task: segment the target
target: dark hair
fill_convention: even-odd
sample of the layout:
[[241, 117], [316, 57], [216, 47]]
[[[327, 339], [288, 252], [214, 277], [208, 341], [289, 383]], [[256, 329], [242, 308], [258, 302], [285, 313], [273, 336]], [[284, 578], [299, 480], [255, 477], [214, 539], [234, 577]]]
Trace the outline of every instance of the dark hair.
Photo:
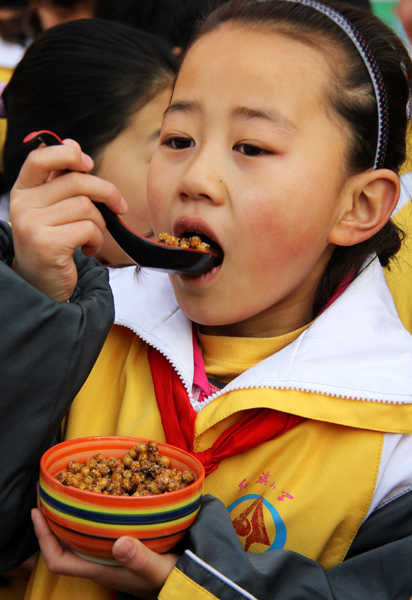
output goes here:
[[24, 136], [40, 129], [50, 129], [62, 138], [70, 137], [76, 140], [85, 152], [98, 161], [100, 151], [126, 128], [132, 115], [141, 108], [160, 91], [170, 85], [177, 71], [177, 61], [165, 41], [148, 33], [114, 23], [97, 19], [85, 19], [66, 23], [47, 30], [33, 42], [16, 68], [3, 94], [8, 122], [7, 135], [4, 150], [4, 171], [8, 187], [12, 186], [24, 161], [32, 147], [23, 145]]
[[28, 0], [0, 0], [0, 8], [2, 8], [13, 9], [18, 10], [24, 7], [28, 6], [29, 2]]
[[[66, 9], [70, 9], [73, 8], [82, 3], [84, 3], [84, 0], [46, 0], [46, 4], [57, 7]], [[88, 0], [91, 4], [92, 0]]]
[[197, 22], [212, 10], [227, 0], [101, 0], [94, 0], [94, 16], [131, 25], [143, 30], [159, 35], [166, 39], [174, 46], [178, 46], [185, 49], [193, 35]]
[[335, 0], [339, 2], [339, 3], [343, 1], [353, 6], [372, 12], [372, 8], [370, 0]]
[[[378, 136], [378, 120], [377, 105], [371, 79], [360, 54], [347, 34], [328, 17], [309, 6], [283, 0], [232, 0], [212, 13], [202, 24], [194, 41], [225, 23], [235, 23], [242, 26], [270, 28], [316, 47], [328, 55], [333, 69], [334, 78], [327, 93], [327, 104], [345, 125], [349, 140], [346, 162], [348, 173], [359, 173], [373, 168]], [[389, 130], [386, 156], [383, 166], [398, 173], [406, 158], [406, 137], [409, 124], [409, 107], [412, 85], [412, 64], [407, 51], [401, 41], [393, 31], [369, 12], [343, 3], [327, 0], [322, 3], [330, 6], [342, 15], [362, 34], [378, 64], [387, 89], [389, 109]], [[383, 266], [387, 266], [393, 255], [399, 250], [404, 234], [391, 220], [381, 230], [369, 239], [353, 246], [335, 248], [318, 287], [313, 309], [313, 316], [320, 313], [346, 274], [353, 272], [357, 275], [368, 256], [375, 252]], [[336, 49], [342, 55], [340, 61]]]

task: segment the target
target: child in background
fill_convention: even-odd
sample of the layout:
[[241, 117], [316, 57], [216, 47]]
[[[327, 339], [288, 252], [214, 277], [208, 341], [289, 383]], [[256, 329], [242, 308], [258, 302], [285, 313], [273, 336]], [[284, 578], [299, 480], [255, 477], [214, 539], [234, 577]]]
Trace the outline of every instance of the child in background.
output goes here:
[[[21, 144], [21, 140], [30, 132], [43, 126], [58, 132], [64, 137], [75, 137], [95, 160], [94, 173], [116, 184], [127, 201], [130, 209], [125, 220], [135, 230], [147, 236], [151, 231], [146, 198], [146, 183], [149, 161], [158, 142], [163, 112], [169, 103], [172, 82], [177, 69], [177, 62], [166, 42], [156, 36], [124, 26], [97, 19], [71, 22], [54, 28], [35, 40], [18, 65], [3, 97], [8, 109], [7, 143], [4, 152], [8, 189], [12, 186], [25, 159], [31, 149]], [[132, 264], [129, 258], [106, 231], [104, 243], [97, 257], [105, 264]], [[12, 573], [6, 573], [0, 595], [9, 598], [14, 588], [23, 588], [24, 582], [14, 580], [14, 575], [21, 575], [22, 569]], [[8, 220], [9, 193], [0, 196], [0, 219]], [[34, 485], [37, 478], [37, 466], [29, 469], [30, 474], [25, 483]], [[21, 515], [18, 501], [11, 509], [12, 513]], [[0, 572], [8, 571], [8, 567], [0, 557]], [[3, 386], [3, 418], [7, 418], [4, 408], [6, 392]], [[6, 119], [0, 121], [6, 133]], [[8, 551], [6, 561], [13, 559]], [[13, 522], [8, 513], [7, 524]], [[7, 357], [3, 363], [4, 370], [7, 362]], [[5, 384], [6, 373], [2, 379]]]
[[[54, 28], [35, 40], [17, 67], [2, 99], [7, 106], [8, 122], [5, 162], [9, 190], [13, 184], [31, 148], [22, 144], [22, 140], [29, 132], [45, 127], [78, 140], [95, 161], [94, 173], [117, 185], [128, 202], [130, 209], [125, 221], [144, 236], [151, 232], [146, 196], [146, 182], [149, 163], [159, 139], [162, 116], [170, 99], [172, 82], [177, 70], [177, 61], [166, 42], [159, 37], [118, 24], [97, 19], [71, 22]], [[23, 449], [31, 436], [25, 436], [19, 455], [14, 452], [11, 462], [26, 472], [24, 490], [16, 491], [4, 469], [0, 476], [0, 501], [4, 523], [0, 536], [0, 573], [6, 572], [19, 561], [19, 547], [25, 545], [32, 524], [23, 524], [35, 497], [34, 485], [38, 477], [38, 461], [32, 448]], [[2, 337], [0, 367], [2, 419], [10, 424], [10, 430], [2, 432], [1, 450], [6, 453], [14, 438], [12, 422], [16, 399], [11, 375], [16, 368], [39, 373], [39, 361], [45, 368], [53, 358], [40, 342], [33, 353], [26, 344], [19, 345], [19, 327], [27, 328], [27, 321], [11, 324], [4, 303], [2, 309]], [[26, 416], [32, 432], [34, 447], [47, 448], [50, 444], [67, 406], [50, 418], [50, 412], [42, 421], [36, 420], [44, 401], [54, 412], [59, 402], [73, 399], [62, 390], [56, 394], [53, 385], [47, 385], [48, 391], [33, 395], [34, 387], [31, 383], [26, 386], [20, 377], [20, 409], [24, 412], [22, 400], [32, 413]], [[0, 288], [9, 290], [15, 310], [18, 305], [26, 315], [33, 302], [23, 290], [15, 288], [7, 269], [2, 272]], [[98, 256], [106, 264], [131, 263], [129, 259], [107, 232]], [[65, 345], [65, 331], [77, 331], [79, 342], [85, 330], [81, 323], [87, 312], [82, 315], [64, 316], [58, 328], [61, 345]], [[9, 193], [0, 197], [0, 219], [9, 221]], [[18, 526], [22, 526], [18, 545], [14, 539], [11, 549], [7, 544], [10, 534]], [[20, 364], [15, 353], [17, 346], [29, 352]], [[79, 353], [75, 370], [76, 374], [84, 368], [85, 362]], [[8, 253], [0, 238], [0, 252], [3, 260], [7, 262]], [[99, 330], [105, 318], [97, 317]], [[96, 330], [89, 330], [88, 336], [96, 336]], [[26, 555], [37, 548], [29, 545]], [[34, 422], [41, 428], [34, 434]], [[48, 326], [43, 322], [43, 334]], [[51, 403], [47, 399], [50, 392], [52, 397]], [[21, 303], [29, 303], [23, 310]], [[92, 319], [85, 319], [90, 326]]]
[[[4, 168], [8, 189], [12, 187], [27, 156], [33, 147], [23, 145], [22, 140], [28, 133], [41, 129], [52, 130], [62, 137], [76, 139], [95, 162], [93, 173], [115, 184], [128, 203], [129, 210], [125, 220], [127, 225], [143, 235], [150, 235], [151, 228], [147, 207], [146, 192], [147, 171], [151, 157], [158, 142], [163, 113], [170, 99], [172, 82], [177, 70], [177, 62], [168, 44], [159, 37], [125, 26], [98, 19], [74, 21], [52, 28], [34, 41], [17, 67], [3, 95], [7, 116], [7, 134], [4, 151]], [[105, 265], [132, 264], [107, 231], [104, 243], [97, 256]]]
[[[149, 168], [148, 199], [154, 233], [168, 231], [180, 237], [193, 230], [222, 248], [223, 263], [201, 277], [169, 276], [143, 270], [137, 282], [132, 268], [117, 272], [111, 282], [117, 318], [91, 374], [68, 411], [65, 439], [90, 435], [134, 435], [172, 443], [197, 454], [207, 468], [203, 507], [182, 548], [160, 557], [132, 538], [119, 538], [112, 552], [123, 568], [91, 564], [61, 547], [38, 510], [32, 513], [42, 552], [25, 597], [35, 600], [82, 598], [205, 598], [314, 599], [408, 599], [412, 591], [411, 465], [412, 427], [411, 338], [399, 321], [381, 270], [400, 247], [400, 231], [389, 221], [401, 191], [397, 172], [404, 160], [412, 64], [402, 44], [383, 23], [357, 9], [307, 0], [233, 0], [210, 15], [185, 57], [162, 126], [161, 141]], [[92, 162], [72, 140], [64, 146], [38, 149], [29, 156], [13, 189], [11, 209], [15, 254], [14, 277], [37, 289], [40, 300], [67, 311], [80, 304], [73, 252], [80, 245], [89, 256], [101, 246], [104, 227], [98, 210], [78, 197], [102, 201], [120, 215], [127, 209], [117, 189], [81, 171], [91, 171]]]

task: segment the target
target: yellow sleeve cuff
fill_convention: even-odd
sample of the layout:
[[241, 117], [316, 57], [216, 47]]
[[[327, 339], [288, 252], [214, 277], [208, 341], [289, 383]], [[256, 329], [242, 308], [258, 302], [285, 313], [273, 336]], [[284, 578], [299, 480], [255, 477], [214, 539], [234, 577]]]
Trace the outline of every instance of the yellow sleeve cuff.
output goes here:
[[165, 583], [158, 596], [159, 600], [219, 600], [219, 599], [185, 575], [185, 574], [175, 567], [170, 574]]

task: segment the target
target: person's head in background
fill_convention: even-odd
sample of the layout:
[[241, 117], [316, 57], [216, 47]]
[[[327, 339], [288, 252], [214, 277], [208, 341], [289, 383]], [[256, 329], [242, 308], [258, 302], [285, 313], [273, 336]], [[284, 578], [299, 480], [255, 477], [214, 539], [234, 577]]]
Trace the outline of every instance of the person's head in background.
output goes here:
[[[153, 35], [115, 23], [95, 19], [75, 21], [52, 28], [34, 41], [17, 67], [3, 95], [8, 122], [8, 128], [4, 152], [4, 173], [9, 189], [14, 184], [23, 163], [32, 147], [26, 147], [23, 143], [24, 137], [31, 132], [43, 129], [51, 130], [61, 138], [74, 138], [96, 163], [93, 173], [114, 183], [128, 203], [130, 209], [123, 219], [129, 227], [144, 235], [152, 233], [146, 203], [146, 177], [149, 163], [158, 141], [163, 113], [169, 103], [172, 83], [177, 70], [177, 62], [167, 43]], [[97, 257], [106, 264], [124, 264], [130, 261], [107, 232], [105, 244]]]
[[29, 0], [0, 0], [0, 37], [8, 41], [19, 42], [26, 37], [26, 26], [29, 13]]
[[31, 8], [38, 18], [41, 30], [45, 30], [57, 25], [73, 20], [88, 18], [94, 17], [94, 0], [29, 0]]
[[27, 0], [38, 23], [38, 30], [45, 30], [62, 23], [71, 20], [95, 17], [128, 25], [160, 36], [169, 41], [175, 49], [175, 53], [179, 54], [187, 47], [197, 21], [225, 0], [91, 0]]
[[203, 19], [207, 14], [228, 0], [101, 0], [94, 0], [94, 13], [97, 17], [127, 24], [160, 36], [168, 40], [172, 45], [176, 54], [181, 54], [187, 47], [199, 20]]
[[398, 11], [398, 15], [407, 36], [410, 42], [412, 43], [412, 0], [399, 0]]

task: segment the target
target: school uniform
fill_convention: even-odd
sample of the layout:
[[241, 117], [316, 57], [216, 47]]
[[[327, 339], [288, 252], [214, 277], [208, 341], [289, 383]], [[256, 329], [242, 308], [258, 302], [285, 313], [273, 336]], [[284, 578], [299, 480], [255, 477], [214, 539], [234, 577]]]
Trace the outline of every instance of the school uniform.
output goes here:
[[[115, 322], [91, 374], [69, 410], [64, 433], [66, 439], [91, 435], [129, 435], [164, 441], [174, 437], [173, 414], [156, 401], [155, 388], [174, 376], [187, 396], [187, 427], [193, 425], [193, 440], [184, 439], [207, 464], [204, 505], [183, 547], [183, 554], [158, 596], [164, 600], [226, 598], [292, 599], [407, 598], [412, 594], [412, 569], [408, 568], [412, 541], [411, 498], [412, 479], [412, 383], [412, 338], [401, 324], [378, 261], [374, 260], [331, 306], [291, 341], [289, 333], [282, 349], [248, 369], [210, 397], [200, 401], [193, 398], [195, 369], [192, 324], [178, 307], [167, 275], [142, 270], [137, 277], [133, 267], [113, 272], [111, 282], [115, 303]], [[112, 591], [89, 581], [50, 574], [41, 558], [26, 594], [26, 600], [84, 598], [90, 600], [112, 598]], [[236, 455], [225, 454], [225, 433], [247, 415], [254, 418], [266, 409], [296, 419], [262, 443]], [[129, 596], [118, 592], [118, 599]]]
[[[226, 598], [364, 600], [404, 598], [408, 600], [412, 589], [412, 531], [410, 447], [411, 432], [410, 337], [401, 326], [376, 260], [317, 320], [276, 353], [234, 379], [220, 392], [200, 403], [193, 398], [195, 450], [206, 454], [228, 427], [237, 424], [240, 411], [258, 411], [267, 407], [296, 419], [291, 428], [251, 450], [220, 460], [219, 451], [210, 461], [202, 508], [181, 549], [182, 555], [160, 593], [159, 598]], [[0, 233], [3, 332], [0, 361], [2, 388], [2, 421], [8, 425], [0, 439], [3, 467], [0, 471], [2, 519], [0, 562], [3, 572], [22, 561], [35, 548], [27, 510], [36, 503], [34, 487], [40, 454], [52, 443], [62, 416], [96, 360], [113, 317], [113, 306], [104, 268], [78, 254], [79, 281], [70, 303], [56, 303], [12, 272], [13, 251], [10, 227], [2, 223]], [[116, 322], [93, 370], [68, 414], [65, 437], [99, 434], [136, 435], [161, 440], [166, 438], [161, 412], [155, 400], [152, 371], [158, 362], [149, 363], [148, 348], [156, 348], [182, 377], [189, 394], [193, 392], [194, 362], [192, 326], [177, 307], [167, 276], [143, 271], [137, 279], [133, 269], [114, 272], [112, 284], [116, 302]], [[112, 598], [113, 592], [90, 581], [50, 575], [40, 559], [26, 598]], [[117, 592], [117, 600], [129, 595]]]

